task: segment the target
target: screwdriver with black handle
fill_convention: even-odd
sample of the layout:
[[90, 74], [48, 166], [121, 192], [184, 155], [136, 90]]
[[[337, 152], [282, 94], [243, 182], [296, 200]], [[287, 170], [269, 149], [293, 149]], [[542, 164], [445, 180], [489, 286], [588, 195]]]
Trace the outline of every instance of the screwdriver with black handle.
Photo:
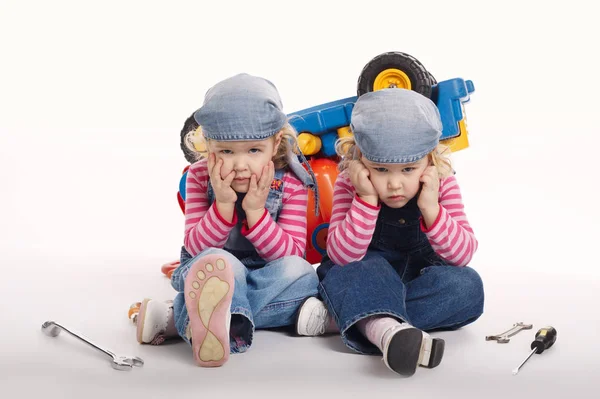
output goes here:
[[529, 359], [534, 353], [540, 354], [551, 347], [555, 343], [557, 336], [557, 332], [554, 327], [548, 326], [538, 330], [535, 336], [535, 340], [531, 344], [531, 348], [532, 350], [525, 360], [516, 368], [513, 371], [513, 375], [517, 375], [520, 369]]

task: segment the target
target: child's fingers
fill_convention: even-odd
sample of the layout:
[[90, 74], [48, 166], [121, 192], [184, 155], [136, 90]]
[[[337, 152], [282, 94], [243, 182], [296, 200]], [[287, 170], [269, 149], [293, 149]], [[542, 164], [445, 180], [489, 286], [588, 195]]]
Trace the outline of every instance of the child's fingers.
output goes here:
[[423, 172], [421, 176], [421, 178], [426, 178], [424, 177], [432, 178], [434, 177], [435, 167], [428, 166]]
[[221, 173], [222, 161], [223, 160], [219, 159], [214, 162], [214, 165], [211, 174], [211, 178], [215, 181], [219, 181], [223, 180], [221, 177]]
[[364, 169], [363, 169], [359, 171], [359, 179], [364, 182], [369, 179], [369, 175], [368, 170]]
[[256, 175], [254, 174], [252, 174], [250, 180], [249, 191], [256, 191], [258, 187]]
[[260, 179], [258, 180], [257, 184], [257, 188], [264, 189], [265, 184], [268, 179], [269, 168], [268, 164], [264, 166], [263, 166]]
[[273, 164], [270, 160], [269, 163], [263, 167], [263, 172], [258, 184], [258, 185], [261, 190], [265, 190], [270, 187], [271, 182], [273, 181], [274, 175], [274, 169]]
[[365, 168], [360, 171], [358, 177], [359, 184], [363, 191], [366, 192], [372, 192], [373, 190], [374, 189], [369, 177], [369, 171]]
[[226, 177], [223, 181], [224, 184], [228, 186], [231, 186], [231, 184], [235, 176], [235, 171], [231, 171]]
[[355, 180], [353, 181], [358, 181], [358, 179], [362, 170], [361, 166], [360, 168], [360, 163], [356, 160], [352, 160], [350, 166], [350, 171], [351, 177]]
[[268, 167], [267, 179], [265, 187], [267, 189], [270, 187], [272, 182], [274, 178], [274, 163], [271, 161], [270, 160]]
[[217, 157], [213, 154], [210, 154], [208, 162], [208, 168], [209, 176], [214, 177], [215, 170], [217, 161], [216, 158]]
[[420, 178], [420, 182], [422, 182], [425, 186], [429, 186], [430, 185], [432, 180], [431, 177], [425, 174], [423, 174]]
[[438, 175], [437, 168], [434, 166], [430, 166], [426, 168], [425, 172], [433, 178], [436, 178]]
[[209, 173], [212, 173], [212, 170], [214, 166], [214, 155], [215, 154], [211, 153], [209, 155], [207, 164]]

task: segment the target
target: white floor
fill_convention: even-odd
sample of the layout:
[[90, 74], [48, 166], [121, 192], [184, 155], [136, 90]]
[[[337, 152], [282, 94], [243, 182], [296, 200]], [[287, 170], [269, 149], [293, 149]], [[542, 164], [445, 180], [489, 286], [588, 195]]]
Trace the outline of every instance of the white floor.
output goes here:
[[[144, 394], [148, 397], [204, 397], [208, 393], [228, 398], [237, 393], [246, 397], [276, 398], [365, 397], [387, 393], [404, 397], [519, 398], [534, 394], [544, 398], [597, 397], [600, 352], [596, 339], [600, 323], [595, 301], [590, 300], [600, 289], [598, 281], [580, 281], [559, 276], [526, 274], [511, 282], [497, 270], [493, 275], [483, 272], [487, 295], [485, 313], [477, 322], [459, 331], [439, 333], [446, 341], [446, 351], [442, 364], [434, 370], [420, 368], [412, 378], [403, 378], [391, 373], [378, 358], [353, 354], [342, 345], [339, 337], [296, 338], [283, 331], [262, 331], [257, 333], [253, 347], [245, 354], [233, 355], [224, 367], [216, 369], [204, 369], [194, 366], [190, 348], [183, 342], [157, 347], [138, 345], [135, 339], [135, 329], [126, 316], [129, 304], [152, 292], [157, 297], [168, 298], [173, 295], [168, 280], [161, 275], [158, 266], [139, 263], [117, 270], [112, 259], [64, 259], [65, 263], [78, 264], [60, 272], [52, 265], [60, 260], [45, 261], [38, 259], [15, 265], [12, 276], [1, 280], [0, 287], [3, 306], [4, 324], [0, 349], [0, 394], [18, 398], [123, 397]], [[86, 336], [116, 353], [140, 356], [145, 362], [144, 367], [126, 372], [113, 370], [107, 357], [64, 333], [55, 338], [44, 335], [39, 328], [45, 320], [53, 320]], [[516, 377], [510, 372], [528, 352], [529, 344], [538, 328], [549, 324], [558, 329], [556, 345], [541, 355], [532, 357]], [[485, 340], [485, 336], [502, 332], [517, 321], [533, 323], [534, 329], [516, 334], [507, 345]]]
[[[546, 1], [505, 1], [491, 12], [486, 2], [423, 0], [399, 10], [397, 1], [324, 1], [280, 2], [256, 0], [249, 2], [201, 1], [158, 3], [139, 0], [90, 2], [3, 0], [0, 13], [1, 61], [0, 80], [0, 398], [262, 398], [527, 398], [598, 398], [600, 385], [600, 310], [598, 179], [598, 101], [600, 64], [595, 37], [600, 37], [592, 2], [569, 1], [563, 8]], [[242, 71], [267, 77], [279, 87], [286, 113], [354, 95], [359, 72], [372, 57], [387, 51], [405, 51], [420, 60], [439, 81], [456, 77], [474, 80], [476, 90], [467, 109], [471, 148], [453, 155], [467, 213], [480, 245], [471, 265], [482, 274], [486, 295], [485, 313], [476, 323], [456, 332], [438, 334], [447, 341], [443, 363], [435, 370], [421, 369], [411, 378], [401, 378], [388, 371], [378, 358], [352, 354], [335, 338], [295, 338], [282, 332], [258, 331], [251, 351], [233, 356], [223, 368], [204, 369], [194, 366], [191, 351], [184, 343], [155, 347], [137, 345], [134, 328], [126, 316], [130, 304], [147, 296], [168, 299], [174, 294], [159, 265], [177, 258], [183, 230], [183, 216], [174, 197], [185, 162], [179, 147], [179, 132], [189, 114], [199, 106], [206, 90], [219, 80]], [[53, 319], [116, 352], [141, 356], [145, 367], [127, 372], [113, 371], [107, 358], [64, 333], [53, 339], [41, 333], [41, 324]], [[558, 330], [558, 342], [547, 352], [533, 357], [516, 377], [511, 372], [527, 354], [536, 330], [550, 324]], [[485, 336], [502, 332], [518, 321], [534, 324], [534, 330], [518, 333], [508, 345], [485, 341]], [[364, 10], [378, 10], [376, 18]]]

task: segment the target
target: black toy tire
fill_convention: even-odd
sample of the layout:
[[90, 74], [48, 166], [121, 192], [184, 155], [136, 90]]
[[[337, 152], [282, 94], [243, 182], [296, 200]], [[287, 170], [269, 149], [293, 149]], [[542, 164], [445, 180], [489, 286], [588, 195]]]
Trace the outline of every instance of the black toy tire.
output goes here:
[[190, 163], [194, 163], [196, 160], [196, 154], [186, 147], [185, 142], [185, 137], [187, 133], [196, 129], [197, 129], [198, 125], [194, 118], [194, 114], [193, 114], [187, 118], [181, 131], [180, 136], [180, 147], [184, 154], [185, 159]]
[[411, 84], [411, 89], [429, 98], [431, 97], [432, 83], [433, 77], [418, 60], [409, 54], [398, 52], [389, 52], [378, 55], [366, 64], [362, 71], [358, 80], [357, 89], [358, 96], [374, 91], [374, 84], [377, 77], [381, 72], [391, 68], [398, 69], [406, 74], [410, 80]]

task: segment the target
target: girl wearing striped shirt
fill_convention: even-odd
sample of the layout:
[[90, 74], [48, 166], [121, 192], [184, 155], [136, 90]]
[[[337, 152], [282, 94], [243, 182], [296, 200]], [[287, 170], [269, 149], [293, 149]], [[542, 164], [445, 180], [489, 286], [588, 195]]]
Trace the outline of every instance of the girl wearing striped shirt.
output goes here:
[[364, 94], [356, 102], [350, 119], [354, 137], [338, 141], [337, 149], [342, 158], [339, 175], [334, 188], [332, 215], [328, 232], [327, 256], [317, 270], [320, 279], [319, 292], [323, 302], [309, 297], [300, 310], [296, 328], [299, 335], [318, 335], [328, 332], [340, 331], [343, 342], [354, 351], [365, 354], [379, 354], [390, 369], [404, 376], [413, 375], [419, 365], [432, 368], [440, 364], [444, 351], [444, 340], [430, 336], [425, 331], [459, 328], [474, 321], [482, 314], [484, 297], [482, 281], [476, 271], [467, 266], [479, 245], [465, 214], [459, 187], [439, 139], [442, 127], [438, 109], [431, 100], [413, 91], [393, 88]]
[[292, 150], [296, 135], [282, 110], [282, 103], [275, 86], [267, 80], [241, 73], [219, 83], [207, 92], [203, 106], [195, 112], [194, 117], [199, 126], [198, 131], [189, 133], [190, 149], [207, 148], [203, 158], [190, 166], [186, 182], [185, 231], [180, 265], [172, 274], [171, 284], [178, 292], [172, 304], [145, 300], [138, 316], [138, 342], [157, 344], [174, 335], [178, 335], [191, 344], [196, 364], [207, 367], [220, 366], [227, 361], [230, 353], [244, 352], [251, 346], [255, 329], [293, 325], [300, 305], [308, 297], [317, 295], [318, 280], [314, 267], [304, 259], [307, 232], [306, 217], [308, 188], [315, 188], [313, 175], [305, 170]]

